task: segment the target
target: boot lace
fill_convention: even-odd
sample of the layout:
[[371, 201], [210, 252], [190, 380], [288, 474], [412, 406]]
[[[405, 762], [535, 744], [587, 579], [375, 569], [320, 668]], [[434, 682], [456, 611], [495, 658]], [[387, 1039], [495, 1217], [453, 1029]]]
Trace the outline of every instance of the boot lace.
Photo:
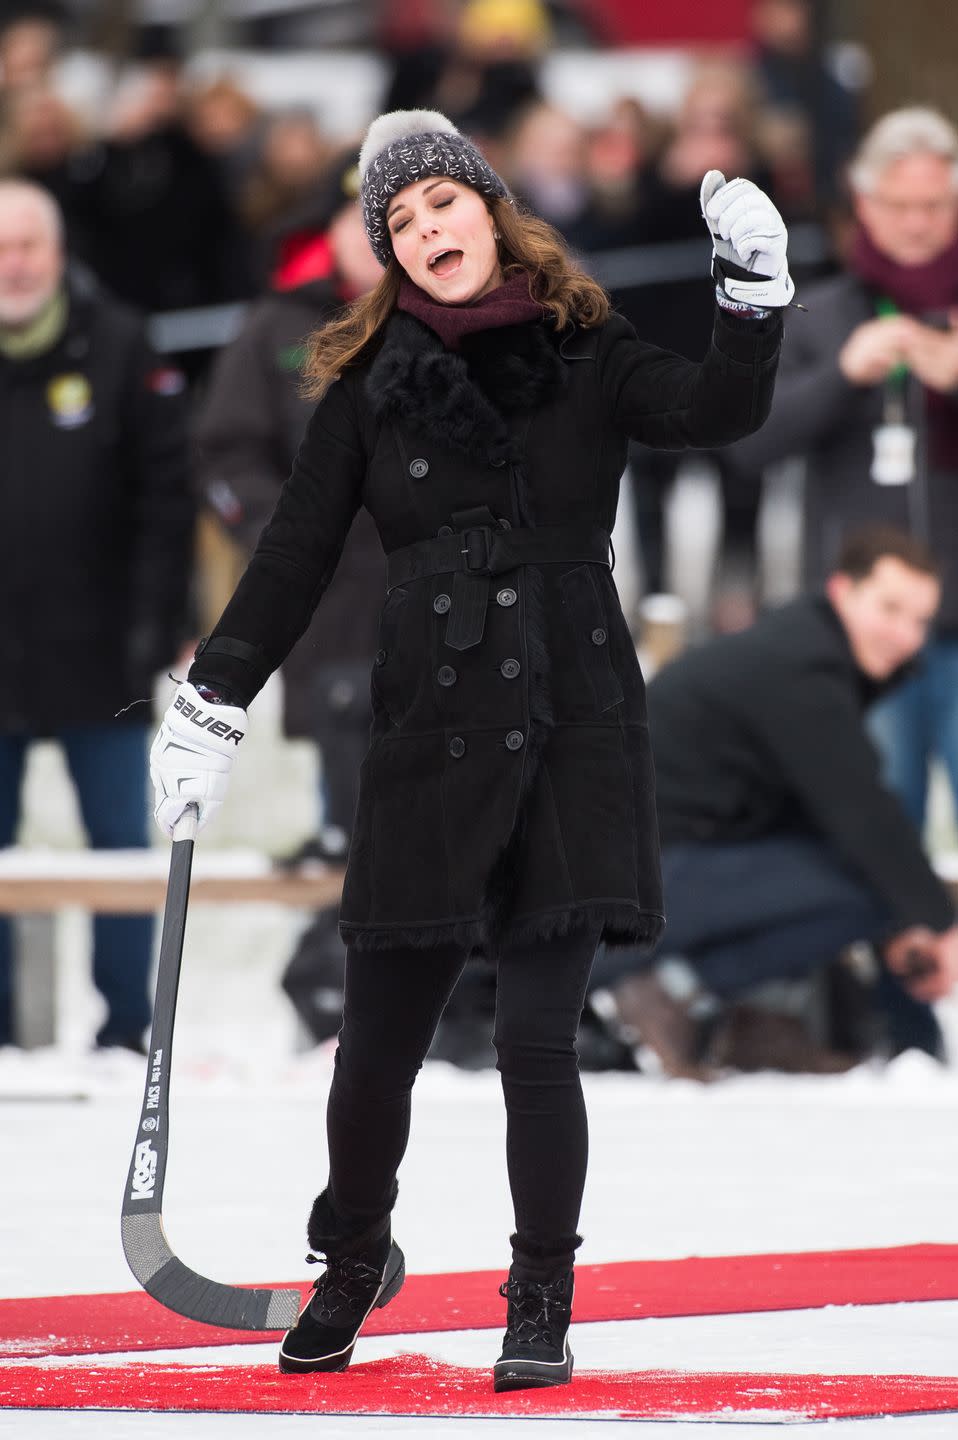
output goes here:
[[569, 1298], [569, 1285], [567, 1276], [545, 1284], [510, 1278], [499, 1286], [499, 1295], [508, 1300], [506, 1338], [517, 1344], [534, 1345], [541, 1342], [550, 1347], [554, 1340], [551, 1324], [556, 1322], [567, 1327], [571, 1318], [571, 1304]]
[[342, 1318], [351, 1319], [366, 1309], [383, 1279], [380, 1270], [355, 1256], [323, 1260], [316, 1255], [306, 1255], [307, 1263], [326, 1263], [326, 1272], [312, 1284], [316, 1295], [310, 1307], [311, 1313], [321, 1322], [330, 1323]]

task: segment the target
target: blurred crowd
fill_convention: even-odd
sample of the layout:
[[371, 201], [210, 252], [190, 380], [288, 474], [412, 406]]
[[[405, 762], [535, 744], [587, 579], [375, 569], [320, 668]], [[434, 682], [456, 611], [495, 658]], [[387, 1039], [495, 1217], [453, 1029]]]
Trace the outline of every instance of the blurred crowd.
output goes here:
[[[635, 447], [626, 477], [635, 637], [652, 669], [691, 636], [701, 651], [764, 620], [758, 520], [769, 467], [796, 455], [806, 460], [804, 540], [796, 564], [815, 599], [838, 572], [866, 590], [865, 612], [836, 604], [855, 703], [844, 716], [859, 784], [844, 800], [861, 817], [879, 790], [900, 795], [886, 830], [918, 877], [908, 895], [888, 895], [884, 869], [811, 796], [836, 784], [828, 765], [780, 787], [750, 831], [751, 790], [723, 829], [713, 808], [690, 817], [680, 749], [670, 748], [668, 778], [680, 800], [663, 833], [685, 867], [689, 845], [806, 840], [809, 823], [824, 850], [779, 849], [763, 905], [752, 858], [740, 854], [763, 935], [736, 916], [730, 933], [699, 937], [627, 972], [601, 963], [580, 1038], [583, 1065], [632, 1069], [649, 1057], [668, 1072], [706, 1077], [723, 1066], [832, 1069], [915, 1045], [941, 1058], [943, 1041], [930, 1007], [951, 964], [950, 901], [919, 859], [929, 764], [940, 755], [958, 778], [958, 713], [952, 714], [954, 528], [948, 496], [958, 480], [957, 363], [950, 336], [958, 298], [958, 149], [947, 120], [919, 109], [867, 133], [867, 98], [841, 79], [822, 40], [821, 9], [813, 0], [753, 0], [747, 44], [690, 54], [685, 87], [663, 111], [623, 86], [584, 119], [543, 85], [543, 62], [554, 46], [614, 44], [616, 7], [531, 0], [427, 0], [349, 7], [355, 29], [334, 39], [366, 43], [385, 64], [378, 109], [436, 107], [475, 138], [521, 202], [554, 224], [645, 338], [698, 360], [709, 342], [712, 284], [698, 192], [706, 170], [751, 177], [771, 195], [792, 230], [791, 263], [808, 316], [792, 312], [773, 418], [753, 440], [697, 459], [721, 496], [721, 539], [707, 606], [687, 627], [682, 602], [658, 609], [649, 599], [677, 586], [667, 513], [687, 460]], [[194, 64], [199, 25], [139, 23], [123, 9], [23, 1], [0, 16], [0, 367], [8, 482], [3, 492], [11, 575], [39, 525], [66, 526], [42, 570], [45, 605], [35, 600], [36, 566], [7, 581], [7, 616], [30, 616], [34, 633], [8, 654], [0, 739], [0, 845], [13, 841], [25, 744], [52, 735], [64, 744], [94, 846], [145, 845], [142, 819], [112, 805], [117, 778], [86, 751], [124, 767], [126, 794], [138, 793], [149, 719], [135, 703], [227, 598], [213, 562], [197, 566], [196, 520], [227, 569], [251, 550], [287, 473], [310, 408], [297, 389], [305, 337], [379, 276], [358, 215], [355, 137], [326, 129], [321, 105], [263, 106], [219, 50], [216, 66]], [[373, 528], [357, 522], [330, 596], [285, 669], [286, 734], [315, 740], [323, 759], [317, 834], [283, 864], [344, 860], [368, 721], [368, 676], [382, 595], [382, 557]], [[140, 1048], [146, 1022], [151, 922], [98, 919], [93, 974], [110, 1011], [97, 1041]], [[283, 982], [312, 1041], [337, 1033], [343, 954], [331, 908], [305, 931]], [[451, 1004], [434, 1052], [464, 1066], [490, 1064], [494, 980], [477, 965]], [[234, 21], [229, 38], [249, 48], [295, 44], [333, 22], [306, 6]], [[736, 759], [752, 782], [759, 766], [785, 774], [799, 737], [782, 727]], [[869, 607], [903, 606], [912, 630], [888, 639], [894, 662], [873, 658]], [[146, 342], [145, 318], [224, 306], [220, 322], [196, 317], [158, 352]], [[63, 80], [79, 52], [93, 52], [109, 83], [90, 107]], [[8, 926], [0, 922], [0, 1043], [13, 1039]], [[888, 522], [884, 540], [848, 569], [847, 532], [873, 518]], [[713, 974], [730, 941], [740, 958], [745, 946], [793, 957]], [[819, 915], [781, 913], [800, 876]], [[102, 578], [117, 553], [137, 561], [111, 591]], [[836, 867], [864, 881], [870, 901], [832, 884]], [[762, 642], [730, 655], [729, 665], [764, 665]], [[899, 936], [896, 991], [879, 937]], [[692, 715], [703, 683], [693, 674], [678, 713]], [[885, 771], [859, 770], [858, 734]], [[55, 698], [35, 677], [54, 654]], [[112, 674], [94, 685], [98, 656], [113, 656]], [[695, 872], [694, 893], [726, 884]], [[31, 430], [26, 395], [42, 396]]]
[[[604, 115], [586, 125], [544, 98], [539, 69], [559, 25], [541, 0], [465, 0], [454, 4], [382, 7], [377, 38], [388, 69], [382, 108], [438, 108], [478, 141], [520, 198], [557, 227], [583, 253], [700, 238], [697, 187], [706, 168], [749, 174], [770, 190], [787, 219], [822, 217], [838, 197], [841, 170], [857, 135], [857, 97], [834, 78], [817, 48], [808, 0], [761, 0], [753, 12], [754, 38], [749, 54], [702, 57], [671, 114], [651, 113], [634, 94], [609, 95]], [[256, 296], [270, 280], [280, 238], [322, 180], [341, 143], [322, 128], [320, 102], [265, 109], [243, 86], [225, 62], [214, 69], [190, 66], [188, 26], [129, 24], [108, 56], [110, 85], [93, 106], [72, 104], [61, 84], [69, 39], [83, 32], [65, 9], [39, 0], [35, 8], [25, 3], [0, 30], [0, 165], [4, 174], [30, 177], [52, 192], [65, 214], [70, 255], [86, 261], [115, 295], [150, 312]], [[698, 345], [704, 323], [698, 318], [677, 348]], [[579, 31], [588, 39], [585, 16], [600, 8], [582, 6]]]

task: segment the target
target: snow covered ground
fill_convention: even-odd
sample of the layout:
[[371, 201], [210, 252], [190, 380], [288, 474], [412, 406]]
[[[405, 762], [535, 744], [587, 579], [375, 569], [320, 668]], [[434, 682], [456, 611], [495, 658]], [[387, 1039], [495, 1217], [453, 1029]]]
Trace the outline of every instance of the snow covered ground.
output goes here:
[[[955, 1242], [958, 1225], [958, 1076], [910, 1054], [883, 1072], [866, 1069], [835, 1079], [742, 1078], [711, 1088], [623, 1076], [586, 1077], [592, 1125], [592, 1161], [583, 1221], [585, 1262]], [[243, 1052], [223, 1030], [220, 1058], [205, 1057], [186, 1039], [174, 1068], [171, 1156], [165, 1212], [170, 1241], [188, 1264], [223, 1280], [289, 1280], [303, 1276], [303, 1219], [324, 1175], [323, 1107], [330, 1066], [329, 1049], [293, 1057]], [[142, 1072], [136, 1059], [117, 1052], [97, 1056], [64, 1052], [0, 1055], [0, 1114], [7, 1160], [0, 1175], [0, 1289], [5, 1297], [131, 1289], [119, 1243], [119, 1200], [137, 1116]], [[579, 1325], [574, 1344], [579, 1369], [958, 1375], [958, 1303], [939, 1302]], [[413, 1272], [504, 1267], [510, 1218], [502, 1157], [503, 1122], [496, 1075], [469, 1075], [432, 1063], [421, 1078], [395, 1226]], [[519, 1425], [571, 1438], [604, 1435], [611, 1420], [498, 1421], [0, 1411], [0, 1435], [32, 1440], [193, 1436], [210, 1440], [297, 1436], [321, 1423], [324, 1440], [410, 1435], [515, 1436]], [[414, 1351], [451, 1363], [485, 1367], [496, 1356], [496, 1332], [477, 1331], [365, 1339], [354, 1362]], [[840, 1436], [899, 1439], [958, 1435], [958, 1417], [930, 1417], [838, 1422]], [[766, 1428], [730, 1422], [628, 1423], [635, 1440], [670, 1435], [731, 1440]], [[272, 1358], [268, 1346], [151, 1353], [150, 1362], [262, 1365]], [[57, 1092], [89, 1096], [86, 1100], [41, 1099]]]

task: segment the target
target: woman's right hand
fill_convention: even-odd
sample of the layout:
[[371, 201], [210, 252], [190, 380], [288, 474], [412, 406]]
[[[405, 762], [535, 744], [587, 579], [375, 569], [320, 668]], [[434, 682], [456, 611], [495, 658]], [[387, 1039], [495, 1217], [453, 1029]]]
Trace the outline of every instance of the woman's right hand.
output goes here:
[[154, 816], [162, 832], [171, 838], [175, 826], [191, 802], [198, 806], [197, 828], [202, 828], [221, 805], [226, 793], [229, 775], [237, 748], [246, 731], [246, 711], [238, 706], [207, 701], [190, 683], [179, 684], [173, 701], [164, 716], [150, 752], [150, 773], [155, 792]]

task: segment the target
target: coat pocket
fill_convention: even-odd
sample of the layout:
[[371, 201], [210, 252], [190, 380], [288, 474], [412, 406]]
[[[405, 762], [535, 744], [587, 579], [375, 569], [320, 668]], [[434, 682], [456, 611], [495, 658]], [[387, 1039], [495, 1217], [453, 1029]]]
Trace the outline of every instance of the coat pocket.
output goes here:
[[389, 592], [381, 613], [378, 636], [378, 648], [373, 667], [371, 688], [374, 705], [378, 703], [384, 710], [393, 724], [400, 726], [409, 707], [408, 684], [404, 682], [405, 669], [402, 653], [402, 639], [407, 606], [408, 592], [400, 586]]
[[561, 577], [560, 584], [563, 605], [575, 642], [578, 657], [591, 685], [597, 710], [602, 713], [623, 701], [623, 689], [611, 661], [609, 645], [609, 630], [600, 592], [590, 565], [584, 564], [571, 569]]

